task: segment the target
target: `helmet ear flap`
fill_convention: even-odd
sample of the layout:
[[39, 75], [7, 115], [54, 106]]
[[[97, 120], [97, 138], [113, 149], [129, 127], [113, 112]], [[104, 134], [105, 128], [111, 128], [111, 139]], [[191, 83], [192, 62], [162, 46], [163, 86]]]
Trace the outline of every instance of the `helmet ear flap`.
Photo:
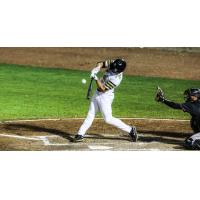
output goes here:
[[119, 72], [118, 71], [117, 68], [114, 68], [113, 71], [115, 73]]

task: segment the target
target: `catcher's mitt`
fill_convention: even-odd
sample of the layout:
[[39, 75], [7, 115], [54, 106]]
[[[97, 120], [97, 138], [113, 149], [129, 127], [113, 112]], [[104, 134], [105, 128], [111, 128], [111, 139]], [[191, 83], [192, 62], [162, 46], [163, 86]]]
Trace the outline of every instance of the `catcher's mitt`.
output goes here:
[[159, 102], [163, 102], [165, 99], [163, 90], [158, 86], [157, 86], [155, 98], [155, 101]]

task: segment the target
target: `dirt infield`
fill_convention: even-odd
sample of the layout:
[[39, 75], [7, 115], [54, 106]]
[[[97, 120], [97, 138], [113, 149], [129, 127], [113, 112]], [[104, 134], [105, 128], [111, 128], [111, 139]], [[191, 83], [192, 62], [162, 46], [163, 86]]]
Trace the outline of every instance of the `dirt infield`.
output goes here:
[[171, 120], [139, 119], [121, 119], [130, 125], [132, 124], [136, 125], [139, 133], [139, 141], [136, 143], [132, 143], [126, 133], [124, 133], [117, 129], [104, 123], [102, 119], [95, 119], [95, 120], [91, 128], [88, 132], [85, 141], [82, 143], [73, 143], [72, 140], [74, 135], [77, 131], [84, 119], [63, 119], [61, 120], [57, 119], [53, 120], [42, 120], [6, 122], [2, 122], [0, 125], [0, 150], [74, 150], [115, 150], [179, 150], [184, 149], [182, 145], [185, 137], [189, 136], [192, 132], [189, 126], [189, 121], [185, 120]]
[[122, 57], [126, 59], [128, 64], [127, 68], [126, 73], [130, 75], [152, 76], [161, 77], [165, 77], [183, 79], [200, 80], [200, 53], [196, 52], [190, 52], [170, 51], [162, 50], [159, 48], [0, 48], [0, 63], [30, 65], [45, 67], [50, 67], [65, 68], [83, 70], [90, 70], [94, 66], [97, 61], [106, 59], [111, 58]]

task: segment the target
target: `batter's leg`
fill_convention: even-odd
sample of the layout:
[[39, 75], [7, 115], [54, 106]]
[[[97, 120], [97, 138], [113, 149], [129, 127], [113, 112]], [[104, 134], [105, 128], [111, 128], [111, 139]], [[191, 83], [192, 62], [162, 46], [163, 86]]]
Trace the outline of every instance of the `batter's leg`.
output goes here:
[[116, 118], [112, 116], [112, 107], [113, 97], [108, 98], [110, 97], [104, 98], [103, 97], [100, 99], [99, 106], [100, 110], [106, 123], [107, 123], [116, 127], [128, 133], [130, 133], [132, 129], [132, 127], [126, 124], [119, 119]]
[[93, 99], [91, 101], [88, 113], [86, 118], [80, 128], [77, 134], [78, 135], [84, 136], [87, 131], [90, 127], [91, 126], [96, 114], [97, 113], [99, 109], [98, 108], [97, 102], [95, 97], [93, 97]]

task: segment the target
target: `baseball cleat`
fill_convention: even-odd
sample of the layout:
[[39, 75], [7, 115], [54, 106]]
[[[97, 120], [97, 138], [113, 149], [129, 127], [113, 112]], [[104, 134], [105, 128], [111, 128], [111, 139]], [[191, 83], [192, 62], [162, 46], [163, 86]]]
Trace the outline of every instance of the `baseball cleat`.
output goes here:
[[75, 135], [73, 142], [79, 142], [83, 141], [84, 137], [81, 135], [77, 135], [79, 134]]
[[136, 127], [132, 127], [132, 128], [129, 134], [131, 138], [132, 141], [135, 142], [137, 141], [138, 137]]

